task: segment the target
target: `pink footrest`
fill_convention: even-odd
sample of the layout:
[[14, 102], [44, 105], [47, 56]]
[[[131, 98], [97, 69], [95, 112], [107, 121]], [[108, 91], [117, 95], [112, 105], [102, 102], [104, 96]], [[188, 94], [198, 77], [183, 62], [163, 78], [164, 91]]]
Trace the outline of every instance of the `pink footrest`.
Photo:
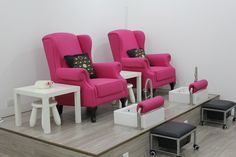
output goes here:
[[140, 102], [137, 106], [137, 111], [138, 113], [139, 109], [141, 109], [141, 113], [146, 113], [150, 111], [163, 106], [164, 104], [164, 98], [161, 96], [156, 96], [156, 97]]

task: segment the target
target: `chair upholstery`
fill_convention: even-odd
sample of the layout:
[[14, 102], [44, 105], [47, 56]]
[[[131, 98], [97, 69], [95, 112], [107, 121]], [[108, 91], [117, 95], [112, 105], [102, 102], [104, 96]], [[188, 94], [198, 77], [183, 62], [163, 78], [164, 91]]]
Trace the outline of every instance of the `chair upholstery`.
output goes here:
[[[69, 68], [66, 63], [64, 59], [64, 55], [71, 55], [78, 54], [87, 53], [92, 61], [91, 54], [92, 42], [90, 37], [87, 35], [76, 35], [68, 33], [55, 33], [44, 36], [42, 39], [50, 72], [51, 79], [56, 83], [60, 83], [73, 85], [77, 85], [81, 87], [81, 105], [87, 107], [94, 107], [116, 100], [123, 98], [128, 96], [127, 86], [127, 82], [120, 76], [121, 66], [119, 62], [101, 63], [92, 63], [98, 78], [90, 79], [88, 73], [85, 69], [81, 68]], [[74, 105], [73, 93], [57, 97], [58, 104], [63, 105]]]
[[133, 31], [125, 29], [121, 29], [119, 30], [115, 30], [108, 33], [108, 36], [114, 60], [120, 62], [122, 65], [122, 70], [137, 71], [142, 72], [142, 88], [144, 88], [145, 82], [147, 78], [151, 79], [152, 80], [153, 88], [157, 88], [168, 84], [175, 84], [176, 80], [175, 68], [170, 64], [171, 58], [170, 54], [166, 53], [162, 54], [146, 54], [146, 58], [130, 58], [127, 54], [127, 50], [134, 49], [144, 49], [145, 40], [145, 36], [143, 32], [141, 31]]

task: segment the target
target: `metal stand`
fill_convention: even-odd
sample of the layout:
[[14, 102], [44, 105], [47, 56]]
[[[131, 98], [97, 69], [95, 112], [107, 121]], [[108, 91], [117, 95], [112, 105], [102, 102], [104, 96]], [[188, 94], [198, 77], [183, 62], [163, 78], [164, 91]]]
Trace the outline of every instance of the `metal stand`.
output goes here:
[[[145, 100], [153, 97], [153, 88], [151, 79], [146, 79], [144, 90], [144, 98]], [[150, 93], [148, 96], [148, 84], [149, 86]]]
[[191, 89], [189, 90], [190, 96], [189, 94], [190, 98], [190, 105], [194, 105], [193, 102], [193, 89]]
[[196, 82], [198, 81], [198, 67], [196, 66], [195, 68], [194, 79], [195, 77], [194, 82]]
[[[233, 110], [234, 108], [235, 112], [234, 110], [234, 116], [233, 121], [235, 121], [236, 119], [236, 111], [235, 113], [236, 109], [236, 106], [234, 106], [232, 107], [227, 110], [220, 110], [208, 108], [201, 108], [201, 124], [204, 125], [204, 122], [209, 122], [214, 123], [223, 124], [223, 129], [226, 129], [228, 127], [227, 124], [227, 113]], [[205, 115], [204, 112], [206, 111], [211, 111], [224, 113], [222, 114], [224, 115], [223, 118], [222, 122], [221, 120], [215, 120], [217, 121], [207, 119], [206, 117], [205, 119]], [[207, 115], [206, 116], [207, 118]]]
[[[194, 135], [194, 142], [193, 146], [194, 150], [198, 150], [199, 148], [199, 147], [196, 143], [196, 129], [193, 129], [193, 130], [183, 136], [179, 138], [175, 138], [167, 136], [160, 135], [154, 134], [151, 133], [150, 136], [150, 155], [152, 156], [156, 156], [157, 152], [161, 152], [169, 154], [176, 155], [179, 157], [181, 156], [180, 154], [181, 146], [180, 144], [181, 140], [182, 140], [188, 136], [192, 134]], [[158, 149], [153, 149], [153, 137], [159, 137], [168, 139], [172, 140], [176, 140], [177, 148], [176, 153], [170, 152], [162, 149], [158, 147], [156, 148]]]
[[141, 130], [142, 129], [141, 124], [141, 109], [140, 107], [137, 113], [137, 129]]
[[[146, 79], [144, 90], [144, 99], [146, 100], [152, 98], [153, 98], [153, 88], [151, 79]], [[137, 127], [138, 129], [142, 129], [141, 124], [141, 109], [139, 109], [137, 113]], [[150, 91], [150, 92], [148, 92], [148, 88]], [[147, 94], [149, 93], [149, 95]]]

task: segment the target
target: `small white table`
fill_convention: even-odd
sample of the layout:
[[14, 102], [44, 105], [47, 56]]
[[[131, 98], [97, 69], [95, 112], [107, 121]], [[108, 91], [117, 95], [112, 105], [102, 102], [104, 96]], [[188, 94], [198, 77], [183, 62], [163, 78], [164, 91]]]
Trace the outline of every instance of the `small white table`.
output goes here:
[[48, 134], [51, 133], [50, 114], [49, 98], [70, 93], [74, 93], [75, 109], [75, 122], [77, 123], [81, 123], [81, 112], [80, 93], [80, 87], [78, 86], [59, 84], [55, 83], [52, 88], [46, 89], [40, 89], [36, 88], [33, 86], [29, 86], [17, 88], [14, 89], [15, 113], [15, 120], [16, 126], [21, 126], [22, 124], [22, 114], [20, 102], [20, 95], [34, 97], [42, 99], [42, 126], [44, 133]]
[[141, 72], [129, 71], [121, 71], [120, 74], [124, 79], [127, 79], [136, 78], [136, 82], [137, 94], [137, 102], [138, 102], [142, 101], [142, 97], [141, 95], [142, 91], [141, 84], [141, 77], [142, 73]]

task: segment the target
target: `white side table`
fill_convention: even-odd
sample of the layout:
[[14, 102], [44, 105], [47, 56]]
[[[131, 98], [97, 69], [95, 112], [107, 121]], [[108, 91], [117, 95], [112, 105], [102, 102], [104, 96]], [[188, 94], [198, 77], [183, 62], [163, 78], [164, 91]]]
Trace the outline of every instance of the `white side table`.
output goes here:
[[136, 82], [137, 94], [137, 102], [138, 102], [142, 101], [142, 97], [141, 95], [142, 91], [141, 86], [141, 74], [142, 74], [141, 72], [129, 71], [121, 71], [120, 74], [124, 79], [136, 78]]
[[14, 89], [15, 112], [15, 118], [16, 126], [21, 126], [22, 124], [22, 115], [20, 101], [20, 97], [21, 95], [39, 98], [42, 99], [42, 126], [43, 129], [45, 134], [51, 133], [50, 114], [49, 98], [70, 93], [74, 93], [75, 109], [75, 122], [77, 123], [81, 123], [81, 112], [80, 93], [80, 87], [78, 86], [59, 84], [55, 83], [52, 88], [46, 89], [38, 89], [33, 86], [29, 86], [17, 88]]

